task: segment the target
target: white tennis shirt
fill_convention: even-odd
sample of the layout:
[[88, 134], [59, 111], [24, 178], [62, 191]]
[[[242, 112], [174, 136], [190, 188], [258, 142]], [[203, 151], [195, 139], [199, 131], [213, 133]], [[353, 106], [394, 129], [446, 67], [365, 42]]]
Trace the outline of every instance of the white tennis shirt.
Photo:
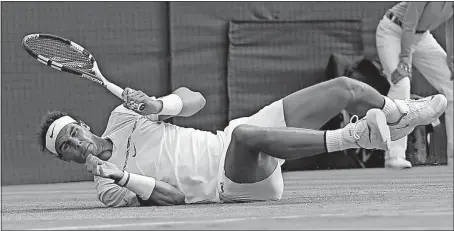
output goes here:
[[[120, 105], [112, 111], [105, 131], [102, 137], [110, 139], [113, 143], [112, 157], [108, 160], [122, 170], [126, 161], [126, 171], [152, 177], [158, 180], [166, 182], [176, 187], [186, 195], [185, 203], [200, 203], [219, 202], [219, 196], [216, 188], [220, 163], [224, 145], [224, 134], [221, 130], [216, 134], [191, 128], [186, 128], [159, 121], [152, 121], [129, 110]], [[134, 193], [113, 183], [113, 180], [94, 176], [99, 200], [108, 206], [139, 206], [138, 201]], [[132, 132], [129, 156], [126, 160], [128, 138]], [[134, 122], [136, 127], [133, 133]]]

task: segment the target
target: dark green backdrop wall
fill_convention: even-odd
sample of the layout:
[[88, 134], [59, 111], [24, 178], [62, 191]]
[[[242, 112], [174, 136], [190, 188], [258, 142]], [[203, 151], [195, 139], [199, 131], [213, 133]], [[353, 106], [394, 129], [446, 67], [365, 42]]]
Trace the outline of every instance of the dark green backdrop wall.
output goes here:
[[35, 137], [36, 132], [43, 115], [50, 110], [60, 110], [75, 114], [90, 125], [94, 132], [98, 134], [102, 133], [111, 109], [122, 102], [101, 87], [54, 70], [41, 65], [31, 58], [22, 48], [21, 40], [24, 35], [35, 32], [56, 34], [73, 40], [86, 47], [96, 58], [104, 75], [121, 86], [128, 86], [141, 89], [152, 94], [164, 94], [169, 91], [168, 46], [168, 38], [167, 3], [161, 2], [2, 2], [2, 145], [1, 149], [2, 159], [2, 184], [44, 183], [89, 180], [93, 177], [84, 171], [84, 167], [76, 164], [59, 161], [40, 152]]
[[[349, 24], [346, 28], [359, 37], [348, 41], [362, 41], [354, 46], [354, 54], [361, 53], [371, 56], [376, 54], [374, 33], [376, 25], [387, 9], [396, 2], [2, 2], [1, 9], [2, 13], [1, 50], [2, 58], [1, 95], [2, 117], [1, 136], [2, 185], [37, 183], [46, 183], [91, 180], [91, 176], [80, 165], [58, 161], [39, 152], [35, 136], [43, 115], [50, 110], [61, 110], [75, 114], [90, 125], [96, 134], [102, 133], [110, 112], [120, 101], [100, 87], [38, 64], [25, 53], [21, 46], [21, 39], [26, 34], [35, 32], [50, 33], [70, 38], [84, 46], [94, 54], [104, 75], [120, 85], [143, 90], [151, 95], [163, 95], [182, 85], [203, 93], [207, 100], [207, 106], [192, 118], [177, 118], [172, 121], [179, 125], [214, 131], [223, 128], [229, 119], [240, 116], [245, 103], [232, 100], [253, 90], [258, 95], [265, 93], [272, 99], [293, 90], [295, 82], [277, 81], [279, 91], [271, 92], [266, 88], [261, 89], [239, 88], [237, 84], [232, 92], [233, 76], [229, 81], [229, 59], [238, 62], [228, 55], [235, 29], [232, 21], [239, 23], [246, 21], [296, 21], [327, 20], [338, 21], [353, 20], [357, 24]], [[329, 35], [329, 25], [322, 34], [328, 34], [333, 40], [315, 40], [309, 36], [310, 42], [323, 43], [314, 47], [329, 47], [312, 62], [310, 72], [305, 72], [304, 68], [299, 67], [301, 79], [298, 84], [303, 87], [317, 82], [328, 59], [329, 51], [335, 51], [346, 42], [335, 39], [342, 39], [342, 33]], [[421, 77], [415, 84], [415, 89], [423, 95], [435, 92]], [[247, 102], [251, 111], [265, 103], [259, 96]], [[304, 54], [305, 32], [300, 30], [298, 37], [301, 41], [296, 44]], [[440, 29], [433, 33], [444, 47], [444, 31]], [[296, 63], [286, 69], [292, 70]], [[301, 73], [316, 73], [307, 76]]]

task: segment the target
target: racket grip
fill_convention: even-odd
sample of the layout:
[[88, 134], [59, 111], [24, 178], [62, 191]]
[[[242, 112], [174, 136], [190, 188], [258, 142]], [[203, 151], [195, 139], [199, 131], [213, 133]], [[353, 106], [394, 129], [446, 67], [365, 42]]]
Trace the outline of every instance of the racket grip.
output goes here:
[[[118, 86], [112, 83], [109, 82], [105, 84], [106, 88], [112, 93], [119, 98], [122, 99], [122, 94], [124, 90]], [[138, 111], [141, 112], [145, 110], [145, 104], [143, 103], [139, 103], [141, 104], [136, 104], [132, 105], [133, 108]]]
[[134, 103], [133, 104], [127, 103], [127, 108], [137, 111], [142, 112], [145, 108], [145, 104], [143, 103], [138, 104]]
[[137, 107], [137, 110], [141, 112], [145, 110], [145, 104], [144, 103], [140, 103]]
[[112, 93], [119, 98], [122, 99], [122, 94], [124, 90], [125, 89], [123, 89], [116, 85], [112, 83], [109, 82], [105, 84], [106, 88]]

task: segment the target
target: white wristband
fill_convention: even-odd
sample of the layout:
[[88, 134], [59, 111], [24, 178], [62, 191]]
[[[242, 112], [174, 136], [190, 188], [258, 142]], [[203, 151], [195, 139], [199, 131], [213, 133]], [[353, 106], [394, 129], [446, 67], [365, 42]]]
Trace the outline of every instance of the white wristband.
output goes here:
[[162, 97], [161, 97], [156, 100], [161, 100], [163, 104], [162, 110], [156, 115], [163, 115], [174, 116], [179, 114], [183, 108], [183, 104], [182, 100], [178, 95], [174, 94], [169, 94], [169, 95]]
[[151, 121], [159, 121], [159, 118], [157, 114], [151, 114], [149, 115], [148, 115], [145, 117]]
[[128, 173], [129, 177], [129, 180], [125, 183], [124, 187], [128, 189], [133, 192], [142, 199], [147, 201], [150, 197], [154, 189], [156, 184], [156, 180], [152, 177], [145, 176], [132, 173]]
[[117, 182], [115, 183], [123, 187], [127, 182], [129, 177], [130, 177], [128, 172], [127, 171], [123, 171], [124, 173], [122, 178]]

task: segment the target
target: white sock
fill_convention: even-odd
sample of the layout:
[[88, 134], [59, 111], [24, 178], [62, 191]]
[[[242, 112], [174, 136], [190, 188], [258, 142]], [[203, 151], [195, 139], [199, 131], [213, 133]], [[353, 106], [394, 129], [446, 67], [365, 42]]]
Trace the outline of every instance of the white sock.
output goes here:
[[328, 152], [342, 151], [343, 150], [354, 148], [358, 148], [359, 147], [354, 140], [356, 140], [352, 137], [347, 137], [350, 139], [346, 139], [345, 135], [350, 134], [350, 132], [343, 132], [347, 129], [350, 129], [350, 124], [345, 127], [340, 129], [334, 130], [330, 130], [326, 131], [325, 138], [326, 148]]
[[390, 97], [383, 96], [385, 100], [385, 102], [384, 106], [382, 110], [384, 113], [386, 117], [388, 123], [394, 123], [398, 121], [401, 118], [402, 114], [399, 110], [394, 101], [389, 98]]

